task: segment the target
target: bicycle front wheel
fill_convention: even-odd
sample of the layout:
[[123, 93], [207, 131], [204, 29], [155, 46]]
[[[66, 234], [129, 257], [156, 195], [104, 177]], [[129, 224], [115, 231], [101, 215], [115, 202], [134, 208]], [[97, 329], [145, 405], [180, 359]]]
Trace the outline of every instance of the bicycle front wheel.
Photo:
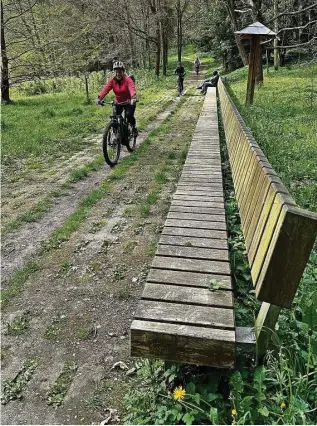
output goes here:
[[105, 129], [103, 136], [103, 152], [106, 163], [111, 167], [115, 166], [117, 164], [120, 154], [121, 146], [118, 133], [116, 128], [110, 122]]
[[135, 150], [136, 142], [137, 135], [134, 134], [132, 125], [130, 124], [128, 124], [128, 135], [127, 146], [126, 144], [128, 152], [132, 152]]

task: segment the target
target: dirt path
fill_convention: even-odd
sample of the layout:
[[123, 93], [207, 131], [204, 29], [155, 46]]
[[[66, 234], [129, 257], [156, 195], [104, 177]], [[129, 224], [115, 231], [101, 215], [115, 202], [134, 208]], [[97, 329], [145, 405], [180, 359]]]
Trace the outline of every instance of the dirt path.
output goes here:
[[[129, 385], [129, 377], [126, 373], [133, 361], [129, 356], [129, 328], [157, 242], [182, 165], [203, 101], [201, 96], [184, 96], [183, 103], [168, 119], [132, 165], [126, 169], [123, 178], [112, 182], [110, 190], [104, 198], [95, 204], [86, 220], [59, 249], [53, 250], [37, 259], [40, 268], [29, 277], [22, 292], [11, 301], [3, 313], [2, 340], [2, 378], [6, 380], [3, 390], [5, 403], [2, 408], [2, 424], [99, 424], [109, 413], [109, 408], [117, 410], [118, 417], [122, 419], [122, 399]], [[107, 170], [103, 169], [77, 184], [69, 195], [60, 199], [58, 205], [39, 223], [23, 229], [24, 236], [15, 240], [15, 244], [25, 245], [24, 258], [37, 251], [40, 243], [77, 206], [79, 190], [82, 197], [107, 178]], [[14, 264], [14, 253], [10, 256], [10, 245], [7, 239], [5, 250], [6, 259], [11, 261], [11, 271], [24, 262]], [[114, 414], [111, 423], [122, 423]]]
[[[89, 177], [72, 184], [70, 188], [64, 191], [64, 195], [54, 199], [54, 205], [42, 219], [35, 222], [26, 223], [16, 231], [3, 238], [2, 245], [1, 279], [3, 283], [8, 280], [14, 271], [20, 268], [33, 256], [39, 251], [42, 242], [76, 209], [79, 200], [88, 194], [94, 188], [99, 186], [101, 182], [112, 170], [105, 164], [99, 171], [91, 173]], [[31, 206], [35, 195], [44, 196], [54, 188], [58, 189], [67, 179], [71, 171], [78, 166], [93, 160], [100, 152], [100, 146], [101, 134], [88, 140], [89, 145], [85, 150], [75, 154], [70, 158], [59, 163], [58, 168], [58, 178], [55, 173], [58, 165], [54, 164], [45, 172], [29, 174], [27, 185], [23, 185], [23, 190], [20, 189], [22, 184], [14, 181], [9, 185], [5, 185], [5, 190], [3, 196], [4, 214], [11, 218], [18, 215], [21, 208], [25, 211]], [[180, 98], [175, 98], [168, 108], [157, 116], [142, 132], [138, 138], [137, 145], [141, 144], [148, 136], [150, 132], [161, 125], [164, 120], [168, 117], [178, 104]], [[128, 154], [125, 149], [121, 155], [121, 159], [125, 158]], [[20, 209], [17, 208], [17, 199], [21, 199], [18, 203]]]

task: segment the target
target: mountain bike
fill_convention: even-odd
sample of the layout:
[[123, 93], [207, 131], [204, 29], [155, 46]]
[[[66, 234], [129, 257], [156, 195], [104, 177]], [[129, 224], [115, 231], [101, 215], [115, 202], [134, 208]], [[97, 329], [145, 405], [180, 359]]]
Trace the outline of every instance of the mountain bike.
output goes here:
[[177, 75], [177, 86], [178, 96], [180, 97], [182, 93], [183, 89], [182, 87], [182, 83], [180, 75]]
[[103, 134], [102, 144], [103, 148], [103, 152], [106, 163], [111, 167], [115, 166], [117, 163], [120, 155], [121, 149], [121, 145], [125, 145], [129, 152], [133, 152], [135, 150], [137, 134], [133, 133], [133, 128], [131, 124], [127, 122], [126, 116], [126, 112], [125, 108], [123, 114], [116, 114], [116, 110], [115, 105], [128, 105], [128, 102], [120, 103], [116, 103], [113, 101], [111, 102], [102, 102], [101, 105], [109, 104], [113, 106], [112, 113], [110, 116], [110, 121], [106, 127]]
[[199, 75], [200, 65], [195, 65], [196, 76], [197, 75]]

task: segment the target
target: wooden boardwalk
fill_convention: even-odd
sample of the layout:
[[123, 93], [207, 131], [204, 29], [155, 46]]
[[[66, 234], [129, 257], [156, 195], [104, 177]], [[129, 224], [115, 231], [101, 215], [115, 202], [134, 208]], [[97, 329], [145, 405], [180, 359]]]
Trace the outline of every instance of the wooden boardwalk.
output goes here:
[[210, 88], [207, 93], [177, 189], [174, 195], [158, 246], [136, 314], [131, 326], [131, 356], [155, 357], [181, 362], [229, 368], [234, 366], [235, 358], [235, 331], [231, 275], [227, 239], [217, 113], [216, 89]]

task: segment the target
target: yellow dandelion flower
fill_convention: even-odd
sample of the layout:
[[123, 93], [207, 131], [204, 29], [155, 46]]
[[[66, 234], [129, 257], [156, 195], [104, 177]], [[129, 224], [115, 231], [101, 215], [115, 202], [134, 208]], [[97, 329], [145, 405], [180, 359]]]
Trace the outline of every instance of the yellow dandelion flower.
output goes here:
[[176, 388], [175, 389], [173, 393], [174, 400], [179, 401], [177, 400], [181, 400], [183, 399], [186, 392], [185, 391], [182, 387], [183, 386], [180, 386]]
[[232, 412], [231, 412], [233, 416], [237, 415], [237, 413], [236, 409], [232, 409]]
[[285, 409], [286, 407], [286, 403], [283, 401], [280, 406], [281, 406], [282, 409]]

